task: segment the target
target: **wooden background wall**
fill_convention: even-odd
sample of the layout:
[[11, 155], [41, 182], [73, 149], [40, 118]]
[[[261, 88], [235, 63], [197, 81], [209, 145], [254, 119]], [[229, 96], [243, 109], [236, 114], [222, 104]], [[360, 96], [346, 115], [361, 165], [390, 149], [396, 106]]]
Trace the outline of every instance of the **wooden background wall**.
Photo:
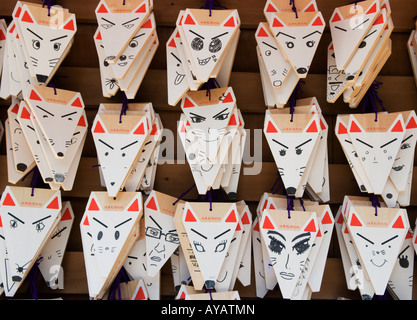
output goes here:
[[[54, 83], [56, 87], [81, 92], [87, 111], [90, 126], [101, 102], [121, 102], [121, 93], [110, 99], [102, 97], [97, 56], [93, 40], [93, 35], [97, 27], [94, 11], [99, 0], [58, 0], [57, 4], [67, 8], [76, 14], [78, 27], [73, 47], [57, 73]], [[259, 22], [266, 21], [263, 15], [264, 0], [220, 0], [221, 4], [231, 9], [238, 9], [242, 24], [241, 33], [230, 83], [236, 95], [238, 106], [243, 113], [246, 128], [251, 130], [263, 128], [265, 108], [255, 48], [256, 44], [254, 34]], [[40, 280], [38, 288], [39, 298], [60, 297], [67, 299], [88, 299], [88, 294], [79, 225], [90, 192], [101, 190], [97, 168], [92, 168], [97, 162], [92, 136], [90, 132], [83, 151], [73, 191], [63, 193], [63, 200], [70, 200], [75, 212], [76, 218], [64, 259], [64, 289], [54, 291], [47, 288]], [[415, 108], [417, 103], [417, 92], [406, 47], [406, 43], [411, 31], [415, 26], [413, 18], [417, 13], [417, 0], [391, 0], [392, 16], [395, 28], [391, 37], [393, 45], [391, 57], [381, 71], [377, 79], [383, 83], [378, 93], [388, 111], [393, 112]], [[299, 98], [316, 96], [331, 130], [328, 143], [330, 170], [331, 204], [334, 214], [344, 195], [358, 195], [359, 191], [340, 146], [333, 132], [337, 113], [358, 113], [361, 109], [351, 110], [340, 97], [334, 105], [326, 103], [326, 79], [327, 47], [332, 39], [327, 25]], [[204, 5], [204, 0], [154, 0], [154, 9], [160, 45], [135, 100], [139, 102], [152, 102], [156, 111], [160, 114], [164, 127], [176, 133], [176, 123], [180, 116], [180, 108], [167, 105], [165, 43], [173, 31], [179, 11], [186, 8], [198, 8]], [[241, 175], [237, 197], [248, 202], [253, 212], [263, 192], [269, 192], [275, 181], [277, 170], [264, 136], [262, 142], [262, 169], [260, 174], [252, 176]], [[321, 291], [313, 294], [312, 299], [336, 299], [340, 297], [360, 299], [359, 292], [347, 290], [336, 235], [334, 231]], [[188, 164], [163, 164], [158, 167], [155, 189], [177, 197], [194, 184]], [[168, 263], [162, 270], [161, 298], [172, 299], [175, 293]], [[327, 23], [335, 7], [346, 5], [351, 0], [317, 0], [317, 4]], [[5, 138], [0, 147], [0, 191], [7, 185]], [[417, 215], [417, 169], [415, 173], [410, 206], [408, 210], [412, 228]], [[0, 0], [0, 17], [10, 22], [15, 0]], [[237, 284], [242, 299], [256, 299], [255, 286], [243, 287]], [[10, 101], [0, 100], [0, 119], [4, 125]], [[18, 292], [17, 297], [30, 297], [25, 284]], [[281, 297], [277, 289], [268, 293], [265, 298], [272, 299]], [[191, 200], [196, 199], [197, 195], [194, 188], [185, 198]], [[29, 185], [31, 176], [18, 185]], [[42, 0], [28, 0], [32, 2], [42, 3]]]

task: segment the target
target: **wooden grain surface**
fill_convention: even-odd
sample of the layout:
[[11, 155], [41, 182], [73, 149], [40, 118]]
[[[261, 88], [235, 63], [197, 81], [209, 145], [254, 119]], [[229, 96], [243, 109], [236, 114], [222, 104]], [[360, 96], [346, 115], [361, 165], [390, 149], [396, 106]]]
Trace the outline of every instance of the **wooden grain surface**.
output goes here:
[[[77, 32], [72, 49], [53, 80], [54, 85], [62, 89], [80, 91], [86, 105], [88, 122], [92, 123], [99, 104], [109, 102], [121, 103], [123, 97], [120, 93], [110, 99], [102, 97], [99, 73], [99, 64], [93, 41], [93, 35], [97, 27], [94, 10], [99, 1], [83, 0], [57, 0], [58, 4], [77, 14]], [[255, 48], [256, 44], [254, 36], [258, 23], [265, 20], [263, 14], [264, 0], [221, 0], [221, 4], [229, 8], [237, 8], [243, 25], [230, 82], [236, 95], [238, 106], [243, 114], [246, 129], [251, 134], [263, 127], [265, 108]], [[417, 104], [417, 88], [410, 65], [406, 44], [410, 32], [416, 26], [413, 17], [417, 15], [417, 0], [390, 0], [395, 29], [392, 35], [393, 52], [377, 78], [382, 84], [378, 93], [386, 109], [391, 112], [415, 109]], [[99, 183], [96, 155], [92, 137], [89, 133], [83, 152], [73, 191], [63, 192], [64, 199], [72, 202], [76, 218], [64, 260], [65, 286], [63, 290], [52, 290], [39, 283], [40, 295], [51, 297], [57, 296], [69, 299], [88, 299], [88, 294], [80, 234], [78, 224], [82, 216], [90, 191], [104, 190]], [[134, 101], [143, 102], [152, 102], [155, 109], [160, 115], [165, 129], [175, 132], [180, 113], [179, 107], [169, 106], [167, 102], [166, 70], [166, 55], [165, 44], [174, 29], [178, 11], [187, 8], [198, 8], [204, 5], [204, 0], [154, 0], [154, 9], [160, 45]], [[317, 97], [329, 126], [333, 130], [337, 114], [362, 112], [360, 108], [351, 110], [341, 99], [332, 104], [326, 102], [326, 85], [327, 47], [331, 39], [327, 25], [299, 97]], [[249, 156], [260, 155], [262, 169], [258, 175], [241, 175], [237, 197], [248, 202], [254, 211], [262, 192], [269, 192], [278, 174], [271, 153], [264, 137], [260, 141], [249, 142]], [[356, 195], [360, 193], [334, 133], [330, 130], [328, 150], [330, 167], [331, 205], [334, 215], [345, 194]], [[330, 300], [340, 297], [360, 299], [358, 291], [348, 291], [345, 283], [337, 240], [334, 235], [330, 248], [321, 292], [313, 294], [312, 298]], [[156, 178], [155, 189], [177, 197], [194, 184], [188, 164], [159, 164]], [[175, 295], [168, 263], [163, 269], [161, 291], [163, 297], [169, 299]], [[316, 0], [327, 22], [335, 7], [348, 4], [349, 0]], [[8, 184], [6, 172], [6, 150], [4, 139], [0, 146], [0, 191]], [[0, 16], [9, 22], [11, 13], [15, 4], [15, 0], [1, 0], [0, 5]], [[417, 215], [417, 192], [415, 186], [412, 191], [411, 206], [407, 208], [410, 221], [413, 228]], [[244, 287], [237, 285], [242, 298], [256, 299], [255, 285]], [[0, 100], [0, 119], [3, 123], [7, 116], [6, 110], [11, 101]], [[279, 289], [269, 292], [265, 299], [280, 299]], [[26, 285], [19, 290], [19, 297], [29, 296]], [[185, 197], [190, 200], [196, 199], [197, 194], [194, 188]], [[20, 185], [29, 186], [31, 176], [27, 177]], [[413, 186], [417, 184], [416, 171], [414, 169]], [[32, 2], [43, 3], [39, 0], [28, 0]], [[173, 147], [177, 148], [176, 140]]]

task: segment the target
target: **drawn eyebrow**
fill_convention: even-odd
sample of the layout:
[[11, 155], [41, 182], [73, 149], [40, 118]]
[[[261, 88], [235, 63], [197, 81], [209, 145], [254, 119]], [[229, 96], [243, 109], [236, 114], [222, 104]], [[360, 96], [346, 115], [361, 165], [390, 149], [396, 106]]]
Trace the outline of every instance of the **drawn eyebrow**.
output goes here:
[[135, 18], [130, 20], [121, 24], [124, 26], [126, 24], [130, 23], [131, 22], [139, 19], [139, 17], [137, 17]]
[[229, 109], [227, 108], [225, 108], [225, 109], [213, 116], [213, 118], [217, 117], [218, 116], [224, 112], [225, 111]]
[[367, 241], [372, 244], [374, 244], [374, 242], [373, 242], [362, 235], [358, 233], [357, 234], [357, 235]]
[[393, 142], [397, 140], [397, 138], [394, 139], [388, 142], [383, 145], [380, 146], [380, 148], [382, 148]]
[[292, 243], [293, 242], [298, 239], [303, 237], [310, 236], [310, 232], [307, 232], [300, 234], [296, 236], [292, 239]]
[[398, 237], [398, 235], [396, 235], [387, 240], [381, 243], [381, 245], [383, 245], [394, 239]]
[[278, 144], [287, 149], [289, 148], [285, 145], [281, 143], [274, 139], [272, 139], [272, 141]]
[[100, 18], [103, 20], [113, 25], [116, 25], [114, 23], [104, 18]]
[[292, 36], [282, 32], [278, 32], [276, 36], [277, 37], [281, 34], [291, 38], [293, 39], [297, 39], [296, 38]]
[[203, 39], [204, 41], [205, 38], [195, 32], [191, 30], [189, 30], [190, 32], [199, 37]]
[[29, 125], [27, 125], [28, 128], [34, 131], [35, 131], [35, 129]]
[[131, 218], [128, 219], [122, 222], [115, 226], [113, 227], [116, 228], [117, 228], [127, 222], [133, 219]]
[[320, 33], [322, 32], [320, 32], [316, 30], [316, 31], [313, 32], [301, 38], [304, 39], [316, 33], [322, 34]]
[[26, 29], [41, 40], [42, 40], [44, 39], [30, 29], [28, 28]]
[[108, 226], [103, 223], [96, 218], [94, 216], [93, 219], [94, 220], [106, 228], [108, 228]]
[[136, 36], [134, 36], [131, 40], [135, 39], [144, 35], [145, 35], [145, 33], [141, 33], [143, 34], [140, 34]]
[[25, 222], [21, 220], [9, 212], [8, 213], [8, 214], [20, 222], [20, 223], [25, 224]]
[[229, 229], [225, 231], [214, 237], [214, 239], [216, 239], [222, 236], [230, 231], [232, 229]]
[[77, 113], [75, 110], [74, 112], [63, 115], [60, 117], [63, 118]]
[[191, 231], [195, 232], [197, 234], [205, 239], [206, 239], [208, 238], [197, 231], [195, 229], [191, 228]]
[[352, 29], [353, 30], [354, 30], [360, 26], [370, 20], [368, 19], [370, 18], [367, 19]]
[[366, 35], [363, 40], [370, 36], [376, 32], [378, 31], [376, 30], [374, 30], [374, 31]]
[[157, 226], [161, 231], [162, 229], [162, 228], [156, 221], [152, 216], [149, 216], [149, 217]]
[[213, 40], [220, 37], [229, 33], [230, 32], [225, 32], [221, 34], [211, 38]]
[[275, 234], [281, 236], [286, 242], [286, 238], [280, 233], [274, 230], [270, 230], [266, 233], [269, 234]]
[[190, 114], [198, 117], [206, 119], [206, 118], [200, 115], [190, 112]]
[[51, 237], [51, 239], [53, 239], [61, 234], [63, 231], [67, 229], [67, 227], [65, 227]]
[[36, 221], [32, 222], [32, 225], [36, 224], [51, 217], [51, 215], [47, 216]]
[[398, 255], [399, 258], [410, 246], [408, 245], [404, 248], [405, 249], [401, 251]]
[[357, 141], [362, 143], [367, 146], [371, 148], [372, 148], [374, 147], [365, 142], [357, 138], [356, 139]]
[[55, 40], [60, 40], [60, 39], [68, 37], [68, 35], [65, 35], [58, 37], [50, 40], [50, 42], [57, 41]]
[[341, 30], [345, 32], [347, 32], [347, 30], [343, 28], [336, 26], [335, 27], [335, 28]]
[[52, 116], [54, 116], [54, 114], [53, 114], [50, 112], [49, 112], [46, 110], [37, 105], [36, 106], [36, 107], [45, 112], [46, 113], [47, 113]]
[[183, 62], [175, 55], [175, 54], [171, 52], [171, 55], [181, 63]]
[[279, 49], [263, 41], [262, 42], [263, 44], [275, 50], [277, 50]]
[[403, 143], [409, 139], [414, 135], [412, 133], [411, 135], [404, 139], [401, 143]]
[[139, 142], [137, 141], [139, 140], [137, 140], [119, 149], [122, 150], [123, 150]]
[[145, 143], [145, 146], [153, 142], [151, 141], [149, 141]]
[[345, 139], [344, 141], [347, 143], [353, 144], [352, 143], [352, 142], [348, 140]]
[[173, 230], [169, 230], [168, 233], [170, 233], [178, 230], [174, 229], [171, 229]]
[[299, 145], [294, 148], [297, 149], [304, 145], [305, 144], [311, 141], [312, 139], [311, 138], [307, 140]]
[[138, 257], [132, 256], [127, 256], [127, 258], [134, 259], [138, 259]]
[[111, 149], [114, 150], [114, 148], [102, 140], [100, 139], [97, 140]]

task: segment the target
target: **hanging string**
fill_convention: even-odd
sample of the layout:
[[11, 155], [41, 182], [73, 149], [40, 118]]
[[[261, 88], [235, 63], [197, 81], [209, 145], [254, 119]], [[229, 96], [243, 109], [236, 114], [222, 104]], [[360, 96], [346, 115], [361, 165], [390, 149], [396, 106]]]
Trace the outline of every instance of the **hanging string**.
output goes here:
[[196, 186], [194, 183], [193, 185], [179, 196], [176, 201], [174, 201], [173, 205], [174, 205], [180, 200], [190, 191]]
[[375, 209], [375, 216], [377, 216], [377, 208], [381, 206], [378, 200], [378, 196], [374, 194], [371, 194], [370, 196], [370, 200], [372, 204], [372, 205]]
[[121, 300], [121, 298], [120, 283], [124, 282], [126, 283], [131, 280], [130, 279], [124, 267], [122, 267], [116, 277], [111, 286], [109, 290], [109, 295], [108, 300], [116, 300], [116, 291], [118, 294], [118, 300]]
[[286, 195], [288, 196], [286, 196], [287, 200], [287, 207], [288, 215], [288, 219], [292, 218], [291, 217], [290, 211], [294, 210], [294, 197]]
[[294, 109], [296, 104], [297, 96], [299, 92], [303, 93], [303, 91], [301, 87], [302, 84], [305, 84], [304, 80], [300, 79], [297, 84], [292, 93], [289, 99], [290, 105], [291, 123], [293, 120], [293, 116], [295, 109]]
[[288, 4], [292, 5], [292, 10], [295, 14], [297, 19], [298, 17], [298, 15], [297, 10], [295, 6], [295, 0], [290, 0], [290, 3]]
[[378, 104], [382, 111], [386, 111], [386, 110], [381, 99], [380, 99], [378, 95], [378, 91], [380, 87], [383, 83], [375, 80], [371, 85], [370, 87], [364, 96], [363, 100], [362, 101], [362, 113], [364, 113], [368, 111], [374, 112], [375, 114], [375, 123], [378, 119]]
[[56, 4], [56, 0], [44, 0], [43, 3], [42, 7], [44, 7], [46, 5], [48, 9], [48, 16], [50, 16], [50, 11], [51, 7], [55, 5]]
[[304, 202], [302, 198], [299, 198], [300, 204], [303, 209], [303, 211], [306, 211], [304, 206]]
[[28, 274], [29, 285], [29, 289], [33, 300], [38, 300], [37, 281], [38, 276], [39, 272], [40, 271], [38, 266], [39, 264], [39, 260], [37, 260], [32, 267]]
[[200, 9], [207, 9], [209, 10], [209, 14], [210, 18], [212, 14], [212, 10], [219, 8], [227, 9], [226, 7], [222, 5], [216, 0], [206, 0], [204, 6], [200, 7]]
[[122, 115], [126, 115], [126, 114], [128, 107], [128, 99], [125, 93], [123, 92], [122, 106], [119, 119], [119, 123], [122, 123]]
[[34, 195], [35, 187], [36, 189], [39, 185], [39, 182], [40, 172], [37, 166], [35, 166], [33, 170], [33, 174], [32, 179], [30, 185], [31, 189], [32, 187], [31, 193], [32, 198]]

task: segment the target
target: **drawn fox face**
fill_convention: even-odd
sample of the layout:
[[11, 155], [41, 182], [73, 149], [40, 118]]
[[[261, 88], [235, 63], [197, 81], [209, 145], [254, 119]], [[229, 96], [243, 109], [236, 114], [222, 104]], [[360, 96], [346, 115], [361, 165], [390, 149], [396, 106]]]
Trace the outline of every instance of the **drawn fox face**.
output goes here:
[[299, 77], [306, 77], [323, 32], [325, 25], [324, 20], [320, 12], [303, 12], [305, 13], [298, 13], [300, 21], [302, 19], [304, 23], [301, 26], [293, 21], [295, 20], [293, 13], [277, 13], [269, 19], [269, 25], [277, 40], [281, 48], [297, 73]]
[[236, 207], [232, 205], [224, 217], [216, 222], [208, 221], [209, 222], [201, 221], [187, 202], [184, 208], [183, 223], [187, 233], [194, 253], [198, 261], [205, 283], [206, 289], [214, 289], [215, 284], [235, 231], [237, 224]]
[[37, 17], [29, 10], [27, 6], [23, 6], [23, 11], [19, 18], [20, 27], [30, 58], [29, 62], [34, 75], [39, 83], [46, 83], [52, 72], [58, 65], [72, 40], [76, 31], [76, 24], [75, 15], [71, 15], [66, 13], [58, 9], [56, 15], [62, 16], [62, 19], [65, 19], [62, 24], [56, 25], [52, 22], [45, 24], [45, 19], [48, 21], [56, 21], [49, 17]]
[[318, 115], [312, 115], [306, 127], [302, 131], [297, 133], [293, 132], [284, 132], [280, 130], [277, 124], [271, 116], [266, 116], [265, 123], [264, 132], [278, 168], [281, 177], [284, 183], [287, 195], [293, 196], [297, 190], [305, 169], [308, 163], [310, 156], [315, 148], [319, 133], [320, 127]]

